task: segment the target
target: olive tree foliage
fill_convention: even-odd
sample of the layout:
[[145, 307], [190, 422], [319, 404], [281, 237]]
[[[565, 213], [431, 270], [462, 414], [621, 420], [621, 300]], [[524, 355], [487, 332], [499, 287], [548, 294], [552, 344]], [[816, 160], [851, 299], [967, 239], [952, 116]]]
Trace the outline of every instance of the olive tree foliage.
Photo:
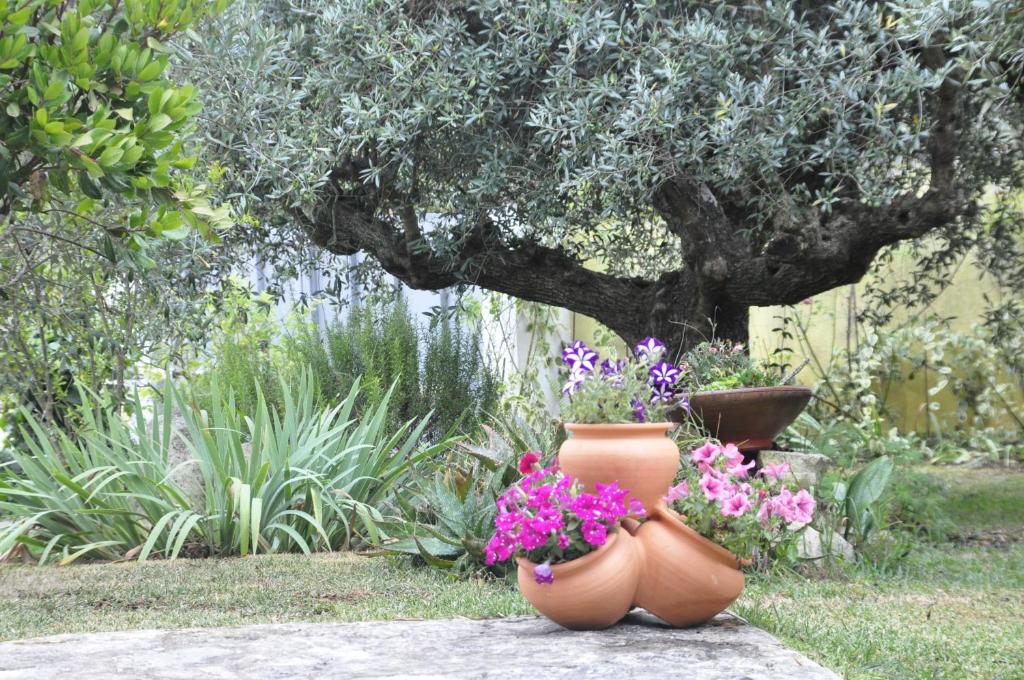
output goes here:
[[[274, 237], [277, 248], [311, 241], [335, 255], [367, 251], [389, 272], [415, 288], [437, 288], [465, 283], [580, 312], [598, 319], [630, 342], [651, 333], [683, 347], [710, 333], [743, 341], [750, 306], [790, 304], [862, 277], [879, 255], [893, 245], [931, 235], [961, 247], [982, 242], [982, 193], [1020, 187], [1022, 168], [1019, 27], [1023, 17], [1016, 3], [979, 0], [926, 1], [629, 2], [390, 0], [241, 0], [194, 43], [189, 64], [207, 91], [219, 93], [203, 113], [206, 134], [231, 170], [235, 189], [261, 224], [252, 240]], [[1008, 216], [1000, 248], [1019, 248], [1020, 213]]]

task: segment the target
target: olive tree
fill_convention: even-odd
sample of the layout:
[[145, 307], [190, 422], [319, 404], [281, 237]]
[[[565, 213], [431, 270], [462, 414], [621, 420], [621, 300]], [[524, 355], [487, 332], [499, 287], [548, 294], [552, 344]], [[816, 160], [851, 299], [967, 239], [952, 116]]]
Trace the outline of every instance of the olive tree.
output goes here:
[[[957, 247], [980, 242], [983, 193], [1019, 187], [1022, 172], [1021, 11], [1014, 3], [979, 0], [867, 2], [625, 1], [273, 0], [240, 3], [197, 41], [189, 64], [217, 96], [204, 112], [206, 132], [229, 166], [240, 197], [259, 223], [252, 240], [274, 239], [276, 249], [309, 240], [333, 254], [368, 253], [389, 272], [416, 289], [468, 284], [589, 314], [631, 342], [650, 333], [683, 347], [710, 333], [744, 341], [750, 307], [792, 303], [861, 278], [887, 247], [932, 235]], [[1020, 214], [1008, 221], [999, 249], [1018, 248]]]

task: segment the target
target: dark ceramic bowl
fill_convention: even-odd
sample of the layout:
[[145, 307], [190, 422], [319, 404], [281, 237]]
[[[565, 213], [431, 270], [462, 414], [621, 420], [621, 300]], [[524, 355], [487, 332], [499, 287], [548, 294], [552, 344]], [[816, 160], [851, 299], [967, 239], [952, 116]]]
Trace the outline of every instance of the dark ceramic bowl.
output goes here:
[[[693, 416], [700, 422], [709, 435], [717, 438], [724, 443], [735, 443], [741, 450], [752, 451], [770, 448], [774, 440], [806, 407], [812, 395], [810, 387], [785, 385], [783, 386], [744, 388], [698, 393], [690, 396], [690, 405]], [[674, 420], [681, 423], [685, 415], [678, 409], [668, 415]]]

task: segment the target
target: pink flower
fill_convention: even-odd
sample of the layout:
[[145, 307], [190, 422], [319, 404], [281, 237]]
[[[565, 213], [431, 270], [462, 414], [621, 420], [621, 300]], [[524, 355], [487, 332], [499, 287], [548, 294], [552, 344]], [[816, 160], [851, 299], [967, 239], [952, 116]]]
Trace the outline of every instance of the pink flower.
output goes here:
[[746, 513], [752, 507], [746, 494], [739, 492], [733, 495], [722, 504], [721, 511], [723, 515], [739, 517]]
[[763, 527], [768, 527], [773, 508], [773, 504], [770, 502], [763, 502], [758, 509], [757, 518]]
[[705, 473], [701, 479], [699, 485], [705, 496], [709, 500], [716, 500], [724, 497], [727, 492], [727, 487], [726, 483], [709, 473]]
[[558, 536], [558, 545], [560, 549], [564, 550], [569, 547], [570, 543], [569, 536], [561, 532]]
[[793, 495], [788, 488], [782, 488], [777, 496], [770, 499], [771, 507], [771, 513], [776, 516], [782, 517], [786, 522], [794, 522], [798, 511]]
[[643, 517], [646, 515], [646, 511], [642, 503], [637, 499], [631, 497], [629, 507], [629, 515], [635, 517]]
[[534, 569], [534, 577], [537, 584], [551, 584], [554, 580], [553, 572], [549, 564], [545, 562], [541, 564], [536, 565]]
[[591, 545], [598, 546], [602, 545], [606, 542], [607, 528], [602, 524], [593, 520], [585, 520], [581, 528], [583, 534], [584, 540]]
[[687, 480], [683, 480], [682, 482], [669, 488], [667, 495], [665, 497], [665, 501], [668, 503], [672, 503], [680, 499], [688, 497], [691, 494]]
[[713, 462], [720, 452], [720, 448], [712, 442], [708, 442], [691, 453], [691, 459], [696, 464], [705, 463], [709, 464]]
[[528, 451], [521, 457], [518, 467], [521, 474], [528, 474], [534, 471], [534, 467], [540, 460], [541, 456], [539, 451]]
[[788, 463], [784, 462], [780, 464], [770, 464], [762, 467], [758, 474], [775, 480], [779, 480], [789, 471], [790, 467]]
[[793, 499], [793, 502], [796, 509], [793, 520], [801, 524], [805, 524], [811, 520], [816, 506], [816, 502], [812, 495], [805, 489], [800, 489]]
[[812, 298], [807, 298], [802, 301], [802, 304], [807, 305], [811, 305], [812, 303]]
[[728, 462], [730, 464], [734, 464], [743, 460], [743, 454], [734, 443], [728, 443], [721, 450], [721, 452]]
[[748, 472], [750, 468], [754, 467], [755, 463], [754, 460], [744, 465], [742, 462], [742, 458], [736, 462], [731, 462], [727, 468], [728, 473], [739, 478], [744, 478], [748, 476]]

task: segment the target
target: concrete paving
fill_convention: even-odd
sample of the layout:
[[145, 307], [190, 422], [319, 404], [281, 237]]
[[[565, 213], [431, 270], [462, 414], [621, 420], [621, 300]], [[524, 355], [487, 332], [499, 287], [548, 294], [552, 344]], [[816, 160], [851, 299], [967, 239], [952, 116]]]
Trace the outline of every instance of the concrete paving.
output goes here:
[[64, 635], [0, 643], [0, 679], [74, 678], [78, 680], [133, 678], [157, 680], [327, 678], [493, 678], [656, 679], [805, 680], [837, 680], [839, 676], [782, 645], [776, 638], [727, 613], [704, 626], [680, 630], [668, 628], [651, 616], [639, 610], [608, 631], [573, 633], [537, 616], [481, 620], [398, 621], [338, 624], [281, 624], [202, 629], [135, 631]]

